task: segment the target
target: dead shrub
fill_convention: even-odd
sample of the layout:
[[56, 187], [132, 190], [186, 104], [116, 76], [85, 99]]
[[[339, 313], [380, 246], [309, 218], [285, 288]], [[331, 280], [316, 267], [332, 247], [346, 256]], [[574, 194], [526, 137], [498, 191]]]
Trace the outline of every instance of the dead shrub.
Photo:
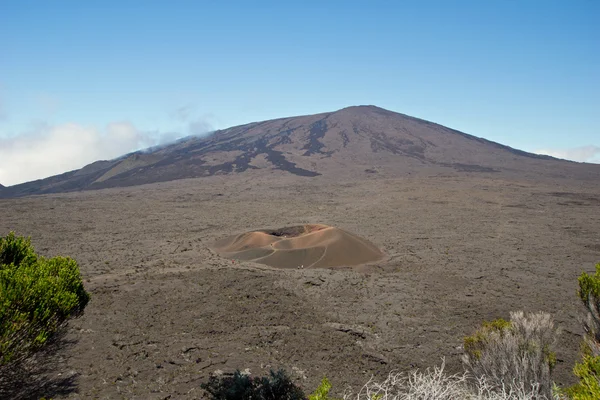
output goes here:
[[542, 312], [524, 314], [520, 311], [510, 313], [510, 321], [497, 320], [491, 323], [486, 323], [473, 335], [465, 338], [463, 360], [469, 369], [477, 379], [485, 379], [487, 385], [499, 390], [508, 385], [513, 387], [536, 391], [537, 398], [553, 399], [553, 383], [551, 377], [552, 372], [556, 363], [556, 357], [553, 350], [558, 334], [558, 330], [555, 326], [550, 314]]

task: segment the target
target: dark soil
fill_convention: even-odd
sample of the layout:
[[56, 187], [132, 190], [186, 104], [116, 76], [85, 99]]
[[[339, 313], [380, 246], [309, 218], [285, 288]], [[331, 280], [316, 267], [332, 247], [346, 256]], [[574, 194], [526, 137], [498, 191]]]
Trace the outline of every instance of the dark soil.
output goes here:
[[[126, 188], [0, 200], [0, 232], [30, 235], [37, 251], [46, 256], [70, 255], [79, 262], [86, 287], [93, 295], [83, 317], [71, 322], [65, 338], [71, 345], [58, 349], [51, 369], [41, 371], [40, 390], [55, 398], [85, 398], [182, 399], [203, 397], [200, 385], [215, 371], [249, 370], [253, 375], [264, 375], [271, 369], [284, 368], [309, 393], [325, 375], [332, 381], [335, 393], [362, 386], [372, 375], [382, 379], [389, 371], [431, 367], [445, 360], [448, 372], [461, 372], [461, 340], [485, 320], [509, 317], [510, 310], [549, 311], [563, 331], [557, 349], [556, 381], [562, 385], [574, 382], [571, 370], [578, 357], [584, 311], [576, 295], [577, 277], [600, 261], [598, 185], [584, 185], [569, 179], [546, 182], [485, 177], [465, 172], [462, 176], [383, 179], [373, 174], [365, 181], [269, 175], [256, 177], [249, 172], [225, 178], [219, 176]], [[283, 270], [221, 258], [208, 248], [216, 239], [267, 226], [300, 226], [321, 223], [338, 227], [378, 244], [388, 257], [373, 265], [351, 269]], [[296, 228], [270, 231], [276, 234], [295, 234]], [[47, 383], [66, 378], [60, 390]]]

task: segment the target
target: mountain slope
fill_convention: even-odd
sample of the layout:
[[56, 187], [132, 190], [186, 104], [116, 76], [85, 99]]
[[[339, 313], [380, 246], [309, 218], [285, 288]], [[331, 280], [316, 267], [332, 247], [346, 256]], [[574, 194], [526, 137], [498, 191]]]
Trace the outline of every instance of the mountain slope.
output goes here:
[[133, 153], [112, 161], [98, 161], [78, 170], [48, 178], [1, 189], [0, 196], [6, 197], [134, 185], [187, 178], [236, 173], [257, 174], [274, 172], [308, 178], [320, 176], [357, 178], [374, 176], [391, 177], [415, 174], [484, 173], [536, 178], [538, 177], [600, 180], [600, 165], [580, 164], [529, 153], [457, 131], [434, 123], [371, 106], [347, 107], [335, 112], [257, 122], [218, 131], [207, 137], [189, 137], [162, 148]]

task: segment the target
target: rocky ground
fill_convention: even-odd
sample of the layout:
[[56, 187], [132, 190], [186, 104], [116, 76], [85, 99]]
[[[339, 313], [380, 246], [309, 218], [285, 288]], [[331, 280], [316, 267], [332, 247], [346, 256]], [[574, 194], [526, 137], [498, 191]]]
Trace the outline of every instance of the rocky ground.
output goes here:
[[[219, 176], [129, 188], [0, 200], [0, 231], [29, 235], [41, 255], [70, 255], [79, 262], [86, 286], [93, 296], [84, 316], [70, 323], [67, 335], [37, 393], [56, 398], [202, 398], [201, 384], [212, 372], [249, 369], [252, 374], [263, 375], [271, 368], [285, 368], [307, 392], [315, 388], [324, 375], [330, 378], [338, 394], [348, 387], [358, 388], [373, 375], [383, 377], [388, 371], [437, 366], [444, 358], [450, 372], [463, 371], [460, 359], [462, 339], [483, 321], [507, 316], [511, 310], [549, 311], [563, 330], [558, 348], [557, 383], [572, 383], [571, 369], [577, 357], [582, 331], [580, 320], [584, 313], [576, 295], [577, 276], [600, 260], [600, 188], [569, 181], [542, 182], [508, 180], [467, 173], [457, 176], [385, 179], [338, 182], [324, 178]], [[251, 230], [283, 227], [301, 224], [327, 224], [355, 233], [379, 246], [387, 256], [381, 262], [351, 269], [280, 269], [222, 258], [208, 248], [216, 239]]]

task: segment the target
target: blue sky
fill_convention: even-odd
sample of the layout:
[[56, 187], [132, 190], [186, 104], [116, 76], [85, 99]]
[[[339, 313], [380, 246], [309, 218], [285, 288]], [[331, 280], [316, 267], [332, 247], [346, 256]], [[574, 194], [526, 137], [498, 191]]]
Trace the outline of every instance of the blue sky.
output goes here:
[[600, 2], [595, 0], [535, 1], [304, 1], [300, 2], [132, 1], [0, 1], [0, 184], [13, 184], [74, 169], [99, 158], [111, 158], [133, 150], [179, 137], [265, 119], [330, 111], [352, 105], [371, 104], [432, 121], [514, 147], [582, 161], [600, 162]]

